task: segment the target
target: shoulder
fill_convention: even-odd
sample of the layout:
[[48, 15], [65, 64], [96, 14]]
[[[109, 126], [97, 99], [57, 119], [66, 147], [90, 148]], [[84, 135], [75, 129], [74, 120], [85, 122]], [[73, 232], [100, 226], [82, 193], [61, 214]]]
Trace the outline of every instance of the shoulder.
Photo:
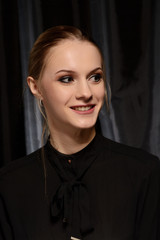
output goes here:
[[8, 204], [13, 207], [13, 209], [17, 206], [28, 201], [33, 197], [31, 196], [39, 196], [35, 194], [35, 193], [39, 194], [44, 188], [43, 183], [44, 175], [41, 154], [41, 149], [38, 150], [26, 156], [19, 159], [15, 160], [8, 164], [0, 170], [0, 197], [6, 205]]
[[117, 142], [114, 141], [104, 137], [105, 136], [100, 135], [99, 138], [100, 145], [103, 152], [110, 156], [110, 158], [114, 160], [119, 161], [120, 161], [122, 165], [123, 163], [124, 162], [133, 166], [133, 165], [144, 166], [151, 168], [156, 168], [160, 169], [160, 161], [158, 157], [140, 148], [138, 148], [130, 146]]
[[101, 148], [100, 155], [99, 159], [101, 163], [96, 163], [102, 165], [101, 170], [104, 172], [108, 172], [112, 177], [113, 175], [116, 182], [118, 178], [119, 183], [122, 183], [122, 185], [129, 184], [138, 192], [142, 189], [149, 184], [153, 186], [153, 188], [160, 188], [160, 163], [159, 158], [141, 149], [129, 146], [113, 141], [102, 136], [99, 136], [99, 148]]
[[16, 160], [14, 160], [9, 163], [0, 169], [0, 181], [3, 179], [15, 177], [19, 178], [17, 177], [20, 175], [28, 174], [31, 171], [36, 169], [40, 162], [41, 154], [41, 148], [23, 157]]

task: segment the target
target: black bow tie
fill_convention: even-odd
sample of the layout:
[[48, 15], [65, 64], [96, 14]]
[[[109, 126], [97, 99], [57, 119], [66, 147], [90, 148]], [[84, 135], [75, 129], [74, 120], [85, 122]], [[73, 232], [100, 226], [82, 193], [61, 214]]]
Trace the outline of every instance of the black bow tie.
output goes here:
[[58, 189], [55, 195], [51, 204], [51, 214], [53, 218], [54, 221], [57, 221], [62, 215], [63, 219], [63, 223], [66, 224], [71, 224], [72, 228], [72, 235], [78, 238], [80, 238], [84, 235], [93, 230], [93, 225], [92, 227], [91, 221], [90, 210], [91, 212], [90, 206], [89, 195], [86, 186], [81, 182], [77, 180], [72, 181], [68, 182], [63, 182]]
[[[71, 236], [82, 239], [80, 238], [90, 232], [94, 229], [92, 224], [91, 217], [91, 208], [88, 190], [86, 185], [83, 182], [83, 178], [86, 173], [89, 169], [96, 158], [97, 154], [95, 154], [94, 148], [91, 143], [86, 149], [82, 150], [80, 154], [74, 154], [66, 157], [64, 154], [57, 153], [57, 151], [49, 144], [47, 145], [49, 146], [48, 155], [49, 159], [52, 165], [55, 169], [61, 180], [61, 183], [56, 192], [52, 198], [51, 203], [51, 216], [53, 221], [57, 221], [62, 217], [64, 226], [69, 226]], [[74, 172], [74, 174], [70, 174], [71, 168], [67, 170], [66, 167], [64, 169], [64, 165], [70, 157], [73, 159], [72, 163], [74, 163], [74, 159], [78, 165], [77, 172]], [[72, 164], [68, 166], [72, 167]]]
[[[89, 145], [85, 148], [79, 152], [71, 155], [67, 155], [60, 153], [55, 149], [51, 146], [50, 142], [48, 142], [47, 147], [47, 155], [50, 162], [55, 169], [61, 181], [61, 183], [56, 192], [51, 198], [51, 216], [53, 221], [57, 221], [63, 218], [63, 223], [64, 227], [67, 227], [69, 235], [74, 237], [80, 239], [85, 235], [90, 232], [94, 230], [92, 223], [93, 218], [91, 215], [93, 211], [91, 208], [89, 194], [86, 183], [85, 185], [83, 180], [85, 175], [92, 165], [98, 155], [97, 151], [95, 151], [95, 146], [99, 140], [95, 137]], [[71, 160], [67, 162], [68, 158]]]

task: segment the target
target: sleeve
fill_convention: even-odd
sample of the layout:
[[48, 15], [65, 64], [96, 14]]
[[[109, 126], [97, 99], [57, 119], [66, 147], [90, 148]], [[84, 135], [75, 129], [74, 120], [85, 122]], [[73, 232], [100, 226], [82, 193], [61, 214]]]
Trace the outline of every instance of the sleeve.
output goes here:
[[0, 198], [0, 240], [13, 240], [13, 235], [11, 225], [9, 219], [9, 217], [6, 210], [4, 202], [2, 199], [1, 195]]
[[146, 181], [146, 178], [145, 180], [139, 196], [139, 200], [137, 206], [136, 227], [135, 239], [138, 240], [160, 240], [160, 161], [158, 160], [157, 159], [157, 163], [150, 173]]

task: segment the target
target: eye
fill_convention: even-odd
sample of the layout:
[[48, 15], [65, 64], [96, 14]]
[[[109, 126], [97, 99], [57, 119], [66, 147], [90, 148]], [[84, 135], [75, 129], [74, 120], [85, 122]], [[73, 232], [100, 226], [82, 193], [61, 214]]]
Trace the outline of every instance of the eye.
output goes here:
[[63, 76], [65, 77], [61, 77], [58, 81], [59, 81], [63, 83], [69, 83], [73, 81], [73, 78], [70, 76]]
[[91, 80], [97, 83], [101, 81], [102, 79], [102, 74], [98, 73], [93, 75], [90, 77]]

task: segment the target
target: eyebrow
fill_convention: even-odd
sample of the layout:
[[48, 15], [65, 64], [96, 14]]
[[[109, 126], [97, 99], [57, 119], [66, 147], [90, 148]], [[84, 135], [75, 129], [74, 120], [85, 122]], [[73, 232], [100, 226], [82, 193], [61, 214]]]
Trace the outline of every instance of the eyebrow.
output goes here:
[[63, 69], [58, 71], [54, 74], [57, 74], [63, 72], [74, 73], [74, 71], [70, 70]]
[[89, 74], [87, 74], [87, 78], [92, 74], [99, 70], [103, 71], [102, 70], [102, 68], [100, 67], [98, 67], [89, 72]]
[[[75, 71], [64, 69], [58, 71], [54, 74], [57, 74], [62, 72], [73, 73], [71, 74], [75, 73]], [[102, 72], [102, 68], [100, 67], [98, 67], [94, 69], [89, 72], [89, 74], [87, 74], [87, 77], [91, 74], [97, 71], [97, 70], [101, 70]]]

